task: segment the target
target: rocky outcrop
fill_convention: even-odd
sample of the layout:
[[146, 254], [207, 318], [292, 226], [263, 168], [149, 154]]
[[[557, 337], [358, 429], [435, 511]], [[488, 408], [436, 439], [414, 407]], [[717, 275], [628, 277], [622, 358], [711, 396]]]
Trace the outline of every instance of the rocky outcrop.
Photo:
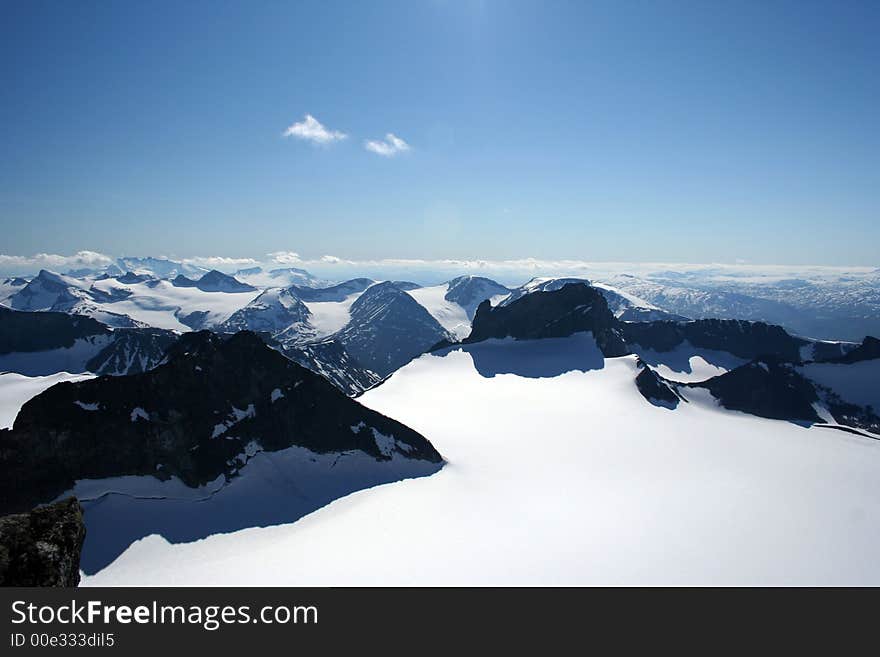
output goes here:
[[624, 337], [628, 343], [661, 352], [668, 351], [687, 341], [695, 347], [727, 352], [744, 359], [751, 359], [763, 356], [770, 356], [792, 362], [800, 361], [800, 347], [809, 344], [808, 340], [791, 336], [781, 327], [760, 322], [718, 319], [703, 319], [685, 322], [665, 321], [623, 323], [622, 330]]
[[281, 353], [304, 367], [324, 377], [349, 396], [355, 396], [375, 385], [382, 379], [379, 375], [365, 368], [345, 350], [341, 343], [331, 338], [288, 347], [281, 347]]
[[0, 431], [0, 512], [18, 511], [49, 501], [71, 488], [76, 480], [131, 475], [176, 476], [190, 487], [215, 480], [219, 475], [235, 476], [239, 456], [256, 448], [269, 452], [299, 445], [319, 454], [357, 449], [378, 460], [388, 460], [394, 455], [440, 463], [443, 459], [426, 439], [407, 427], [357, 403], [321, 377], [271, 349], [253, 332], [240, 332], [228, 338], [205, 331], [186, 334], [167, 351], [167, 362], [145, 373], [122, 377], [101, 377], [87, 381], [57, 384], [24, 404], [11, 430]]
[[86, 533], [81, 505], [74, 497], [62, 501], [34, 509], [29, 512], [0, 517], [0, 586], [76, 587], [80, 580], [80, 556]]
[[493, 307], [488, 300], [482, 302], [476, 310], [470, 335], [463, 342], [471, 343], [493, 338], [537, 339], [568, 336], [578, 332], [591, 332], [604, 357], [616, 357], [630, 353], [620, 334], [620, 325], [609, 309], [604, 296], [596, 289], [582, 283], [572, 283], [552, 291], [528, 293], [505, 305]]
[[810, 423], [822, 421], [813, 405], [820, 401], [813, 384], [794, 369], [790, 364], [777, 360], [766, 358], [750, 362], [726, 373], [703, 382], [688, 385], [693, 388], [705, 388], [726, 408], [768, 418]]
[[676, 408], [681, 400], [679, 396], [675, 391], [674, 386], [661, 377], [643, 361], [639, 358], [638, 365], [642, 368], [635, 380], [637, 388], [644, 398], [654, 405], [672, 409]]
[[102, 375], [125, 375], [145, 372], [157, 366], [164, 360], [165, 352], [179, 337], [171, 330], [145, 328], [143, 329], [116, 329], [112, 336], [112, 342], [86, 363], [86, 370]]
[[829, 362], [845, 363], [849, 364], [868, 360], [872, 360], [880, 358], [880, 339], [870, 336], [866, 336], [860, 345], [848, 353], [838, 358], [829, 360]]

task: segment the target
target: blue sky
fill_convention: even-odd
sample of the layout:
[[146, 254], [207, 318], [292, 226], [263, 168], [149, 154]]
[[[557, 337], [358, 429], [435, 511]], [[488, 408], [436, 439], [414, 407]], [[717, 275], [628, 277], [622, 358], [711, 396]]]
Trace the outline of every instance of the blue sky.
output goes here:
[[[269, 252], [294, 251], [312, 259], [328, 254], [355, 260], [383, 258], [545, 259], [877, 265], [880, 240], [880, 3], [838, 2], [410, 2], [193, 3], [3, 2], [0, 24], [0, 254], [95, 252], [263, 258]], [[388, 132], [409, 147], [389, 154]], [[319, 123], [290, 131], [309, 114]]]

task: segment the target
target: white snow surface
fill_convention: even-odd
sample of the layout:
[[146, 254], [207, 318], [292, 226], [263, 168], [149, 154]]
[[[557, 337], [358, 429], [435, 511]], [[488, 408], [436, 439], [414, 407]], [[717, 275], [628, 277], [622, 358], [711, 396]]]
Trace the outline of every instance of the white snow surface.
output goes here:
[[[483, 300], [479, 294], [475, 296], [475, 301], [467, 306], [463, 306], [453, 301], [447, 300], [444, 296], [449, 292], [450, 282], [438, 285], [418, 288], [406, 292], [431, 314], [438, 323], [458, 340], [465, 338], [470, 334], [472, 320], [478, 305]], [[499, 294], [487, 297], [493, 306], [509, 296], [509, 294]]]
[[79, 381], [94, 378], [93, 374], [73, 374], [66, 372], [60, 372], [45, 376], [32, 377], [10, 372], [0, 373], [0, 428], [11, 428], [18, 413], [24, 403], [41, 392], [57, 383], [68, 381]]
[[206, 292], [194, 287], [175, 287], [170, 281], [164, 280], [156, 282], [124, 285], [113, 278], [94, 282], [94, 287], [109, 293], [114, 288], [128, 288], [132, 293], [131, 297], [110, 303], [96, 304], [109, 311], [122, 314], [155, 327], [183, 331], [192, 329], [178, 320], [177, 314], [185, 315], [197, 311], [207, 311], [206, 325], [212, 326], [220, 323], [255, 299], [262, 291], [235, 292]]
[[454, 335], [457, 340], [467, 337], [470, 333], [472, 317], [468, 316], [467, 310], [462, 306], [443, 297], [448, 293], [449, 283], [444, 283], [440, 285], [418, 288], [406, 292], [430, 313], [442, 327]]
[[338, 302], [327, 301], [323, 302], [303, 302], [312, 314], [308, 322], [317, 332], [315, 337], [320, 338], [333, 334], [344, 328], [350, 320], [350, 307], [363, 292], [359, 292], [347, 296], [344, 301]]
[[[114, 563], [83, 581], [83, 585], [398, 585], [775, 584], [880, 584], [880, 442], [819, 427], [810, 428], [721, 410], [705, 390], [687, 391], [694, 401], [670, 410], [646, 403], [632, 382], [637, 373], [635, 356], [606, 360], [602, 368], [537, 378], [533, 362], [520, 369], [516, 359], [527, 358], [528, 343], [508, 341], [512, 351], [503, 373], [483, 377], [474, 365], [483, 357], [481, 344], [418, 358], [358, 399], [365, 405], [401, 421], [425, 435], [449, 462], [443, 470], [429, 477], [399, 482], [348, 495], [291, 524], [211, 536], [198, 542], [172, 545], [156, 534], [133, 543]], [[559, 351], [583, 349], [583, 337], [555, 343]], [[496, 362], [501, 348], [496, 342], [491, 359]]]
[[706, 349], [693, 346], [689, 341], [685, 341], [670, 350], [664, 352], [645, 348], [635, 343], [629, 346], [660, 375], [669, 380], [679, 382], [699, 382], [723, 374], [744, 364], [749, 361], [724, 351]]

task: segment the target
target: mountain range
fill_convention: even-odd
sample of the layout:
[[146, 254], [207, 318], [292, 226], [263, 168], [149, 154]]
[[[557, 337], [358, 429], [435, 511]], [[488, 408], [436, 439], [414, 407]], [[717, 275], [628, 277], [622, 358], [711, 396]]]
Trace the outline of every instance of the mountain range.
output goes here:
[[[870, 335], [857, 341], [807, 339], [769, 322], [719, 317], [692, 320], [620, 287], [581, 278], [536, 278], [512, 288], [483, 277], [463, 276], [435, 286], [357, 278], [333, 284], [262, 286], [253, 281], [265, 272], [195, 274], [166, 267], [166, 278], [145, 269], [72, 276], [47, 273], [6, 283], [11, 292], [0, 310], [0, 416], [0, 460], [7, 475], [0, 487], [0, 513], [17, 513], [74, 495], [82, 503], [87, 531], [81, 565], [88, 583], [156, 583], [189, 578], [173, 564], [187, 562], [192, 581], [269, 582], [273, 570], [283, 583], [407, 582], [386, 563], [368, 570], [365, 563], [395, 546], [406, 546], [393, 563], [417, 570], [409, 559], [429, 544], [447, 556], [420, 583], [577, 581], [631, 581], [628, 530], [650, 545], [648, 581], [714, 581], [708, 554], [700, 553], [689, 578], [683, 569], [697, 539], [716, 549], [758, 527], [745, 510], [710, 536], [695, 522], [739, 503], [735, 493], [744, 482], [789, 502], [760, 508], [784, 525], [784, 512], [821, 508], [804, 531], [818, 533], [836, 505], [856, 505], [880, 513], [880, 492], [866, 478], [880, 443], [880, 341]], [[759, 528], [777, 541], [763, 560], [720, 557], [736, 580], [788, 557], [793, 545], [764, 522]], [[262, 559], [243, 579], [217, 564], [235, 562], [233, 538], [247, 528]], [[359, 536], [360, 551], [344, 564], [324, 559], [343, 536]], [[858, 523], [843, 547], [865, 554], [876, 547], [869, 526]], [[664, 505], [662, 527], [646, 520], [636, 500]], [[281, 548], [311, 564], [309, 572], [283, 568]], [[850, 561], [833, 556], [829, 568], [841, 577], [856, 572]], [[691, 531], [680, 552], [666, 531]], [[817, 568], [817, 557], [800, 554], [793, 568]], [[610, 525], [602, 499], [619, 511], [620, 523]], [[812, 488], [817, 474], [846, 486]], [[793, 471], [784, 477], [762, 478], [784, 464]], [[606, 547], [595, 544], [595, 526], [604, 526]], [[516, 545], [513, 554], [493, 561], [504, 545]], [[523, 534], [523, 506], [535, 527]], [[743, 544], [757, 554], [764, 544], [756, 538]], [[351, 510], [352, 499], [367, 500], [364, 512]], [[729, 482], [731, 487], [716, 491], [711, 482]]]

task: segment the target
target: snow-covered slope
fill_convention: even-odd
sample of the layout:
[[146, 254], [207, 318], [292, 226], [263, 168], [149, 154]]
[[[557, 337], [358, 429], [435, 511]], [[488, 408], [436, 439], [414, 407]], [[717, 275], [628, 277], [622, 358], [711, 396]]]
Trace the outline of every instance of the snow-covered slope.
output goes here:
[[310, 314], [308, 308], [289, 289], [281, 288], [273, 288], [263, 292], [244, 307], [234, 312], [229, 319], [222, 323], [218, 328], [223, 331], [234, 332], [241, 330], [250, 330], [260, 332], [267, 332], [274, 335], [296, 325], [307, 332], [314, 333], [308, 327], [308, 323]]
[[170, 260], [166, 258], [146, 257], [122, 257], [117, 259], [116, 268], [122, 272], [131, 272], [137, 274], [148, 274], [156, 278], [172, 278], [181, 275], [193, 278], [198, 278], [209, 271], [205, 268], [195, 265]]
[[470, 332], [471, 322], [477, 307], [484, 300], [489, 299], [493, 304], [501, 301], [510, 293], [509, 289], [489, 279], [475, 276], [463, 276], [436, 286], [422, 287], [406, 290], [409, 294], [421, 305], [456, 339], [464, 339]]
[[523, 285], [511, 291], [510, 295], [499, 301], [500, 305], [508, 305], [528, 294], [536, 292], [544, 292], [557, 290], [568, 284], [582, 284], [594, 287], [600, 291], [605, 297], [611, 311], [619, 320], [626, 321], [685, 320], [681, 315], [674, 314], [639, 297], [623, 290], [604, 283], [595, 282], [582, 278], [561, 277], [563, 278], [535, 277]]
[[[226, 320], [237, 310], [245, 306], [260, 294], [259, 290], [232, 293], [224, 292], [207, 292], [195, 287], [178, 287], [166, 280], [154, 280], [136, 284], [124, 285], [113, 279], [93, 282], [94, 288], [112, 294], [114, 289], [127, 288], [130, 293], [117, 301], [100, 306], [123, 314], [151, 326], [181, 331], [214, 326]], [[200, 322], [194, 326], [182, 320], [197, 312]], [[116, 296], [123, 296], [117, 291]]]
[[68, 381], [79, 381], [93, 378], [93, 374], [71, 374], [67, 372], [60, 372], [45, 376], [28, 376], [12, 372], [0, 372], [0, 429], [11, 427], [22, 405], [27, 401], [57, 383]]
[[[673, 411], [648, 403], [633, 385], [638, 369], [634, 355], [605, 360], [601, 367], [582, 367], [585, 337], [581, 334], [547, 341], [492, 340], [418, 358], [360, 398], [365, 405], [403, 421], [430, 439], [449, 463], [435, 475], [358, 492], [334, 502], [293, 524], [213, 536], [194, 543], [171, 545], [158, 535], [139, 540], [106, 569], [84, 580], [83, 585], [398, 585], [757, 584], [880, 584], [880, 477], [880, 441], [817, 427], [810, 428], [719, 409], [706, 390], [689, 390], [690, 400]], [[504, 362], [506, 372], [487, 377], [479, 372], [486, 362]]]
[[260, 267], [253, 267], [239, 270], [234, 273], [235, 278], [243, 282], [259, 287], [287, 287], [294, 285], [313, 287], [325, 287], [333, 284], [333, 282], [313, 276], [308, 271], [297, 268], [278, 268], [267, 271]]
[[[178, 286], [167, 280], [146, 279], [135, 283], [126, 283], [112, 277], [77, 278], [41, 271], [38, 276], [8, 299], [8, 304], [11, 308], [28, 311], [55, 311], [88, 316], [111, 326], [124, 328], [146, 326], [184, 331], [218, 324], [256, 297], [261, 292], [243, 287], [234, 288], [245, 291], [233, 292], [213, 291], [223, 289], [229, 281], [221, 275], [207, 282], [218, 284], [205, 290], [196, 286]], [[131, 277], [122, 277], [126, 281], [137, 280]]]

